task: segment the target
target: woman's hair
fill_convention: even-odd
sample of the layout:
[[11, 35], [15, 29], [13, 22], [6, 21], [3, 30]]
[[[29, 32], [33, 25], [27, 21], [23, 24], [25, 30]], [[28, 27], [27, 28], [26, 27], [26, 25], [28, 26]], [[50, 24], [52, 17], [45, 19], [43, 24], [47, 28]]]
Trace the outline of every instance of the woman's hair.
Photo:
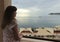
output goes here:
[[5, 11], [4, 14], [3, 20], [2, 23], [2, 28], [4, 29], [6, 25], [7, 25], [12, 21], [14, 17], [13, 16], [13, 12], [14, 12], [18, 9], [14, 6], [8, 6]]

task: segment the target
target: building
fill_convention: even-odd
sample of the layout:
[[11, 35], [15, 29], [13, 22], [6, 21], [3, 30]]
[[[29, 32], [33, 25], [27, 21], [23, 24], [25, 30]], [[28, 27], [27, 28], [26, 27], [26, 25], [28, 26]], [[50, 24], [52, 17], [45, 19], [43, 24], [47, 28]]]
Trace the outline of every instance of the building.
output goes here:
[[31, 36], [33, 33], [31, 29], [32, 28], [20, 28], [20, 34], [21, 32], [23, 36]]
[[35, 29], [39, 32], [33, 34], [36, 35], [53, 35], [54, 33], [53, 34], [53, 29], [51, 28], [43, 28], [45, 29], [41, 28]]

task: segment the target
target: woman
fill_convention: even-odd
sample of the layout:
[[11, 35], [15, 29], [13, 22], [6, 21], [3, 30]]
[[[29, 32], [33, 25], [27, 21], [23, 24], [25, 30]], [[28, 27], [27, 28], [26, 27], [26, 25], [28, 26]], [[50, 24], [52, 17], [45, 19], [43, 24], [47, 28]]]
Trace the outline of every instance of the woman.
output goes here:
[[3, 33], [3, 42], [20, 42], [19, 31], [18, 33], [18, 28], [15, 17], [16, 17], [16, 13], [17, 9], [15, 6], [8, 6], [5, 11], [4, 16], [2, 23]]

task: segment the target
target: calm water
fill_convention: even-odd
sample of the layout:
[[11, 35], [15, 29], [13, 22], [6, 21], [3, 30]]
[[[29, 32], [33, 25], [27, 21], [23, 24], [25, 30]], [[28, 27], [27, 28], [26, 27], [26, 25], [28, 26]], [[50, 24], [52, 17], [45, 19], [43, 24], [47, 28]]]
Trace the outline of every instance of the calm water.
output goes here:
[[23, 18], [25, 17], [20, 17], [17, 19], [19, 26], [19, 28], [23, 27], [26, 28], [30, 27], [34, 28], [41, 27], [52, 27], [60, 25], [60, 16], [41, 16], [37, 17], [27, 17]]

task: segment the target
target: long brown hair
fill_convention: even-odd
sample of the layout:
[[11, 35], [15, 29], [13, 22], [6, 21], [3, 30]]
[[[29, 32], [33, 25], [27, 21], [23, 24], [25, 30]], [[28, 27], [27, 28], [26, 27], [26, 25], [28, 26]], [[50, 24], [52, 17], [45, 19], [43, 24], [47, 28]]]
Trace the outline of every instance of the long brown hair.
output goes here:
[[5, 11], [4, 14], [3, 20], [2, 23], [2, 28], [4, 29], [6, 25], [8, 25], [13, 19], [13, 12], [17, 10], [18, 9], [14, 6], [8, 6]]

